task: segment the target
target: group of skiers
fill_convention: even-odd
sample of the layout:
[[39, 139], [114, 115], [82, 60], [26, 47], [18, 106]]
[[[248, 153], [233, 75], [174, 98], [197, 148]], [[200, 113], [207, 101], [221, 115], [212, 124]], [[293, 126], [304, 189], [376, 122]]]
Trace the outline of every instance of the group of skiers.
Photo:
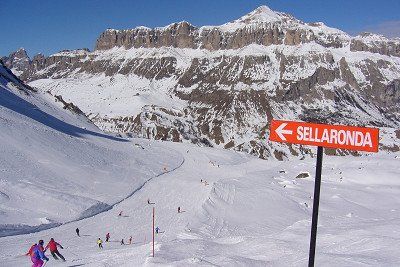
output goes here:
[[[41, 267], [44, 265], [44, 261], [49, 261], [49, 257], [46, 257], [45, 252], [49, 249], [51, 254], [55, 260], [62, 259], [60, 260], [66, 261], [63, 255], [58, 251], [58, 247], [64, 249], [62, 245], [57, 242], [52, 238], [44, 248], [44, 241], [39, 239], [39, 242], [32, 245], [26, 255], [30, 256], [31, 260], [33, 264], [32, 267]], [[99, 237], [97, 240], [97, 244], [100, 249], [103, 249], [103, 240]], [[105, 241], [108, 242], [110, 241], [110, 233], [107, 233], [105, 237]], [[157, 225], [155, 229], [156, 234], [162, 233]], [[75, 230], [77, 236], [80, 237], [80, 231], [78, 227]], [[127, 244], [132, 244], [133, 237], [130, 236]], [[123, 217], [123, 211], [119, 211], [118, 217]], [[121, 246], [126, 244], [123, 238], [120, 242]], [[147, 203], [151, 205], [156, 204], [147, 199]], [[178, 213], [183, 212], [179, 206], [178, 208]]]
[[[103, 242], [101, 238], [99, 237], [97, 241], [98, 246], [102, 249], [103, 248], [102, 244]], [[108, 242], [110, 241], [110, 235], [109, 231], [106, 235], [105, 241]], [[131, 235], [129, 239], [128, 238], [128, 243], [129, 245], [132, 244], [133, 237]], [[125, 245], [125, 244], [123, 237], [120, 243], [121, 245]]]
[[44, 263], [44, 261], [49, 261], [49, 259], [45, 254], [46, 250], [49, 249], [51, 254], [55, 260], [61, 259], [65, 262], [65, 259], [62, 254], [58, 251], [58, 247], [62, 248], [63, 249], [62, 245], [61, 245], [52, 238], [51, 238], [46, 247], [42, 246], [44, 245], [44, 241], [43, 240], [39, 240], [39, 242], [32, 245], [26, 255], [30, 257], [33, 264], [32, 267], [42, 267]]

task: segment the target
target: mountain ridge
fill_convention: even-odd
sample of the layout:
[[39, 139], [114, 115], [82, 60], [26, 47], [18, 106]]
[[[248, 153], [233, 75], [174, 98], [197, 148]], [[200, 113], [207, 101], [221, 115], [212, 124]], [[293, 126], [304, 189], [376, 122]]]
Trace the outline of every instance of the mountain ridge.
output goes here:
[[400, 65], [399, 52], [400, 42], [369, 34], [353, 37], [319, 23], [304, 23], [287, 14], [272, 12], [264, 6], [234, 21], [218, 26], [205, 26], [198, 28], [186, 22], [174, 23], [162, 28], [149, 29], [144, 27], [128, 30], [107, 30], [99, 37], [94, 52], [84, 49], [60, 52], [48, 57], [38, 56], [19, 77], [34, 86], [61, 96], [78, 107], [98, 126], [104, 130], [142, 137], [183, 142], [187, 141], [208, 146], [216, 146], [245, 151], [263, 158], [274, 157], [282, 159], [291, 155], [302, 157], [305, 150], [295, 146], [288, 149], [265, 141], [270, 119], [277, 118], [332, 123], [366, 125], [397, 128], [400, 124], [400, 93], [399, 89]]

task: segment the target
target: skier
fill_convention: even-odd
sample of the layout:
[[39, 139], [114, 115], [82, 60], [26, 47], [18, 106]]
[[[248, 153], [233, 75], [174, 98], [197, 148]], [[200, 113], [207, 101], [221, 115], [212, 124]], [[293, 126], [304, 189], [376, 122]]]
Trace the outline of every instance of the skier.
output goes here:
[[33, 247], [31, 254], [31, 260], [33, 264], [32, 267], [42, 267], [44, 262], [43, 260], [49, 261], [49, 258], [46, 257], [44, 253], [44, 249], [43, 246], [44, 242], [43, 240], [39, 240], [39, 243]]
[[157, 225], [157, 227], [155, 229], [156, 234], [158, 234], [160, 229]]
[[76, 233], [78, 237], [80, 237], [79, 230], [79, 228], [76, 228]]
[[182, 212], [181, 211], [181, 208], [179, 206], [178, 208], [178, 213]]
[[97, 243], [99, 247], [99, 248], [103, 249], [102, 242], [103, 242], [100, 237], [99, 237], [97, 241]]
[[106, 236], [106, 242], [109, 242], [110, 237], [110, 233], [107, 233]]
[[130, 236], [129, 241], [129, 245], [133, 244], [132, 243], [132, 236]]
[[49, 247], [51, 254], [55, 260], [59, 260], [58, 259], [57, 255], [58, 256], [64, 261], [66, 261], [63, 255], [58, 251], [57, 246], [58, 246], [62, 249], [63, 249], [62, 245], [61, 245], [52, 238], [51, 238], [45, 249], [45, 252]]
[[121, 217], [123, 212], [124, 211], [120, 211], [119, 215], [117, 216]]
[[147, 203], [150, 204], [151, 204], [150, 201], [150, 199], [148, 197]]
[[123, 238], [120, 243], [121, 245], [125, 245], [124, 240]]

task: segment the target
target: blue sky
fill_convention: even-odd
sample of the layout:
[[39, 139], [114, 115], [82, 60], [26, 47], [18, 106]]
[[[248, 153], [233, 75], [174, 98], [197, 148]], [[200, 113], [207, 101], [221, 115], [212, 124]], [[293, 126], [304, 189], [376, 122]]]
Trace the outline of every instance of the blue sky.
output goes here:
[[88, 48], [92, 50], [99, 34], [107, 28], [126, 29], [142, 25], [150, 27], [163, 26], [175, 22], [185, 20], [197, 26], [208, 25], [218, 25], [236, 19], [262, 5], [266, 5], [274, 10], [292, 14], [297, 18], [306, 22], [322, 21], [329, 26], [341, 29], [353, 35], [366, 30], [381, 33], [390, 36], [400, 36], [400, 0], [383, 0], [379, 1], [367, 0], [269, 0], [265, 1], [253, 0], [233, 0], [227, 1], [211, 0], [193, 1], [187, 0], [133, 1], [121, 0], [117, 1], [89, 0], [36, 0], [15, 1], [9, 0], [0, 0], [1, 29], [0, 55], [6, 55], [20, 47], [24, 47], [31, 56], [40, 52], [48, 55], [64, 49]]

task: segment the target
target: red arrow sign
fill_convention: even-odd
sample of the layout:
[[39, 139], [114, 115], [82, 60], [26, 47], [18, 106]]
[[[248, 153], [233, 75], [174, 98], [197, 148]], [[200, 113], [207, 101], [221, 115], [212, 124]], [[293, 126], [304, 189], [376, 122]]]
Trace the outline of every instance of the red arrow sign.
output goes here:
[[357, 127], [352, 126], [334, 125], [319, 124], [300, 122], [289, 121], [271, 120], [270, 135], [269, 140], [273, 141], [318, 146], [326, 147], [373, 152], [377, 152], [379, 143], [379, 129], [375, 128]]

